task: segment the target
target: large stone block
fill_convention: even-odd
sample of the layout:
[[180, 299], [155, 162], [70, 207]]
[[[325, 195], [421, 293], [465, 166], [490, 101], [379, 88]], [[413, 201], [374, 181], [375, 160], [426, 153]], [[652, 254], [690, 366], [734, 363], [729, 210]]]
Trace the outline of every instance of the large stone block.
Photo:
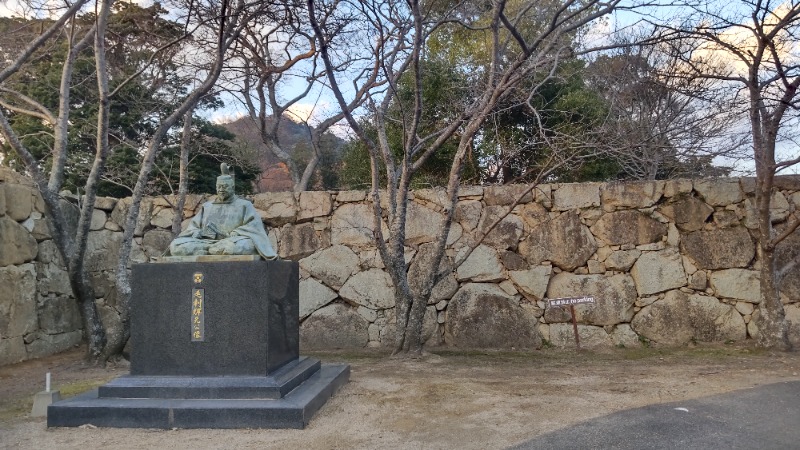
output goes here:
[[57, 248], [53, 240], [47, 240], [39, 243], [38, 248], [38, 252], [35, 260], [44, 263], [54, 263], [62, 267], [66, 267]]
[[[134, 236], [142, 236], [144, 232], [150, 225], [153, 208], [153, 199], [149, 198], [143, 198], [140, 204], [139, 211], [134, 230]], [[132, 202], [131, 197], [118, 200], [111, 214], [111, 220], [122, 229], [125, 229], [125, 223], [127, 219], [128, 212]], [[66, 209], [62, 205], [62, 210]]]
[[53, 263], [35, 263], [37, 274], [37, 292], [41, 295], [46, 295], [50, 293], [58, 295], [72, 295], [72, 290], [68, 273], [63, 267]]
[[547, 260], [564, 270], [571, 271], [584, 265], [597, 249], [597, 243], [588, 228], [581, 223], [578, 213], [573, 210], [562, 214], [555, 219], [544, 223], [534, 228], [526, 239], [521, 242], [519, 249], [520, 254], [524, 256], [530, 264], [537, 265]]
[[34, 237], [21, 225], [7, 217], [0, 217], [0, 267], [21, 264], [32, 260], [37, 257], [38, 250], [38, 246]]
[[[286, 261], [254, 261], [247, 262], [163, 263], [134, 265], [132, 275], [131, 333], [131, 375], [264, 376], [290, 361], [298, 358], [298, 311], [299, 277], [297, 263]], [[199, 341], [193, 333], [196, 303], [193, 299], [195, 289], [202, 289], [202, 333]]]
[[669, 198], [685, 194], [690, 194], [693, 188], [693, 184], [692, 180], [688, 179], [674, 179], [672, 180], [666, 180], [664, 186], [664, 197]]
[[362, 190], [354, 190], [350, 191], [340, 191], [336, 193], [336, 203], [360, 202], [366, 198], [366, 192]]
[[681, 197], [676, 201], [659, 208], [659, 212], [673, 221], [679, 230], [689, 232], [699, 230], [703, 228], [709, 216], [714, 212], [713, 208], [701, 200], [694, 197], [685, 197]]
[[337, 290], [342, 287], [353, 273], [358, 270], [359, 264], [359, 256], [349, 248], [342, 245], [335, 245], [301, 260], [300, 261], [300, 267], [304, 270], [308, 271], [311, 275], [331, 287]]
[[[800, 257], [800, 231], [796, 231], [779, 244], [776, 249], [776, 255], [777, 267], [783, 267], [795, 258]], [[782, 294], [789, 298], [791, 302], [796, 302], [800, 301], [800, 267], [796, 266], [794, 269], [789, 271], [782, 279], [780, 288]]]
[[322, 191], [305, 191], [300, 193], [298, 205], [297, 220], [302, 221], [318, 217], [328, 216], [331, 212], [333, 207], [331, 196], [328, 192]]
[[[419, 250], [412, 261], [408, 271], [408, 281], [411, 291], [415, 296], [419, 296], [423, 290], [425, 282], [434, 272], [433, 261], [436, 245], [435, 243], [430, 243], [420, 246]], [[438, 301], [450, 299], [457, 290], [459, 286], [455, 276], [452, 272], [452, 261], [447, 255], [443, 255], [439, 265], [438, 271], [448, 274], [434, 286], [430, 292], [429, 304], [437, 303]]]
[[39, 326], [42, 332], [49, 334], [57, 334], [75, 331], [82, 327], [81, 318], [77, 303], [73, 298], [66, 296], [50, 296], [42, 299], [38, 307], [38, 312]]
[[612, 270], [626, 272], [630, 269], [642, 253], [640, 250], [632, 250], [621, 250], [612, 252], [603, 262], [608, 270]]
[[760, 303], [761, 299], [760, 294], [760, 276], [758, 271], [741, 269], [728, 269], [712, 272], [710, 279], [711, 286], [717, 297], [731, 298], [755, 304]]
[[755, 245], [747, 230], [743, 226], [723, 229], [704, 231], [696, 231], [683, 236], [681, 242], [682, 252], [694, 260], [700, 268], [715, 270], [720, 269], [747, 267], [755, 255]]
[[794, 304], [785, 305], [785, 317], [787, 321], [789, 330], [788, 334], [791, 344], [796, 348], [800, 347], [800, 303], [792, 303]]
[[660, 222], [636, 210], [630, 210], [604, 214], [590, 229], [595, 236], [610, 245], [622, 245], [626, 244], [639, 245], [659, 242], [667, 231], [667, 225]]
[[[576, 320], [584, 324], [603, 326], [614, 325], [625, 322], [629, 322], [633, 316], [634, 306], [637, 296], [636, 289], [633, 281], [629, 275], [620, 274], [608, 277], [600, 275], [574, 275], [565, 271], [553, 277], [547, 291], [548, 298], [557, 298], [581, 296], [593, 296], [596, 303], [575, 305]], [[549, 323], [570, 321], [569, 308], [547, 306], [545, 310], [545, 321]]]
[[337, 293], [323, 284], [313, 278], [309, 278], [300, 281], [299, 290], [299, 316], [301, 321], [320, 308], [328, 304], [338, 297]]
[[109, 212], [113, 211], [114, 207], [115, 207], [118, 200], [117, 198], [109, 197], [96, 197], [94, 206], [96, 209], [100, 209], [104, 211]]
[[550, 217], [548, 211], [542, 205], [538, 203], [530, 203], [518, 206], [514, 209], [514, 213], [522, 219], [525, 226], [525, 230], [529, 232], [544, 222], [549, 221]]
[[406, 245], [415, 245], [433, 241], [444, 224], [444, 215], [414, 202], [409, 202], [405, 230], [405, 241]]
[[26, 345], [26, 350], [30, 359], [40, 358], [65, 351], [80, 344], [83, 337], [83, 332], [79, 330], [52, 335], [44, 334], [39, 334], [38, 338]]
[[[581, 348], [595, 349], [606, 348], [611, 348], [614, 344], [612, 338], [602, 327], [585, 325], [578, 325], [577, 327]], [[568, 348], [576, 346], [573, 326], [570, 324], [556, 323], [549, 326], [550, 342], [553, 346], [560, 348]]]
[[[122, 243], [122, 233], [114, 232], [107, 230], [102, 230], [98, 231], [88, 232], [86, 254], [86, 267], [89, 271], [112, 270], [116, 270], [117, 264]], [[141, 247], [134, 242], [131, 251], [130, 262], [147, 262], [147, 257]]]
[[559, 184], [553, 192], [553, 210], [564, 211], [591, 207], [600, 206], [600, 183], [575, 183], [573, 184]]
[[[471, 280], [477, 282], [497, 281], [505, 278], [503, 271], [503, 267], [501, 263], [496, 250], [486, 245], [479, 245], [456, 270], [456, 278], [459, 280]], [[456, 260], [459, 260], [465, 253], [469, 249], [465, 248], [457, 254]]]
[[699, 295], [689, 295], [680, 291], [669, 291], [663, 299], [645, 307], [632, 319], [631, 326], [636, 333], [656, 343], [671, 346], [685, 345], [694, 340], [706, 342], [734, 340], [741, 341], [746, 338], [746, 327], [743, 319], [733, 306], [724, 304], [715, 298]]
[[169, 246], [169, 245], [172, 240], [172, 235], [171, 231], [154, 229], [145, 232], [142, 241], [142, 247], [147, 257], [158, 257], [164, 255]]
[[487, 206], [502, 206], [511, 205], [519, 199], [519, 204], [529, 203], [534, 199], [529, 185], [519, 184], [511, 184], [509, 185], [495, 185], [484, 187], [484, 201]]
[[325, 350], [341, 348], [360, 348], [365, 347], [369, 339], [368, 330], [369, 324], [355, 309], [339, 303], [334, 303], [316, 311], [307, 318], [300, 327], [300, 344], [304, 351], [311, 350]]
[[648, 207], [654, 204], [661, 198], [664, 187], [664, 181], [645, 181], [641, 182], [626, 182], [610, 183], [603, 185], [600, 191], [602, 204], [605, 206], [628, 208], [643, 208]]
[[324, 246], [326, 246], [316, 230], [313, 223], [305, 223], [297, 225], [285, 225], [281, 230], [281, 236], [278, 251], [279, 256], [283, 259], [288, 259], [296, 261], [312, 254]]
[[639, 339], [639, 336], [634, 332], [629, 324], [620, 324], [615, 326], [610, 334], [613, 344], [618, 347], [632, 348], [641, 347], [642, 343]]
[[295, 222], [298, 210], [293, 192], [273, 192], [258, 194], [254, 196], [253, 203], [256, 209], [263, 212], [261, 215], [264, 222], [271, 226], [281, 226], [287, 223]]
[[[352, 246], [367, 246], [374, 245], [374, 232], [375, 230], [372, 206], [365, 204], [355, 204], [349, 203], [341, 206], [335, 210], [331, 219], [331, 240], [334, 245], [338, 244]], [[382, 227], [385, 237], [388, 230], [382, 222]]]
[[32, 211], [30, 216], [24, 221], [20, 223], [25, 229], [29, 231], [34, 238], [38, 241], [46, 240], [51, 238], [50, 228], [48, 224], [48, 219], [41, 213], [37, 211]]
[[15, 184], [5, 184], [0, 187], [4, 192], [6, 208], [6, 215], [10, 218], [16, 221], [22, 221], [28, 218], [33, 210], [33, 189], [27, 186]]
[[352, 303], [374, 309], [385, 309], [394, 307], [395, 302], [394, 289], [390, 276], [382, 270], [378, 269], [371, 269], [366, 271], [358, 273], [349, 278], [339, 291], [339, 295], [344, 299]]
[[[770, 213], [770, 221], [773, 223], [783, 222], [789, 215], [791, 207], [784, 195], [780, 192], [773, 192], [771, 198], [769, 211]], [[746, 214], [745, 215], [745, 227], [752, 229], [757, 229], [759, 225], [758, 218], [758, 213], [754, 199], [749, 198], [744, 201]]]
[[22, 336], [15, 336], [17, 337], [5, 338], [0, 338], [0, 366], [12, 364], [25, 360], [27, 356], [26, 348], [24, 340]]
[[552, 271], [552, 266], [546, 265], [532, 267], [526, 270], [509, 271], [508, 273], [510, 278], [518, 290], [528, 297], [538, 301], [543, 299], [545, 295]]
[[[171, 228], [175, 215], [173, 208], [157, 206], [154, 209], [150, 222], [151, 225], [158, 228], [171, 230]], [[95, 229], [104, 228], [101, 226]]]
[[671, 249], [657, 252], [645, 252], [639, 257], [631, 270], [631, 275], [634, 280], [639, 296], [646, 296], [686, 286], [688, 283], [681, 256], [677, 251]]
[[694, 181], [694, 190], [698, 192], [705, 200], [709, 204], [713, 206], [725, 206], [739, 202], [744, 199], [742, 190], [738, 179], [730, 178], [732, 179], [717, 178], [719, 179], [703, 179]]
[[457, 203], [454, 213], [454, 220], [462, 225], [465, 230], [470, 231], [476, 229], [480, 219], [483, 206], [481, 202], [474, 200], [464, 200]]
[[531, 348], [540, 346], [540, 338], [537, 331], [535, 318], [529, 317], [524, 309], [515, 303], [514, 299], [496, 285], [480, 283], [470, 283], [462, 286], [449, 303], [447, 309], [447, 320], [445, 326], [445, 339], [448, 345], [469, 348]]
[[[441, 340], [437, 319], [437, 312], [435, 307], [429, 305], [426, 309], [423, 319], [421, 334], [421, 340], [425, 346], [441, 345]], [[397, 335], [396, 324], [396, 318], [394, 310], [387, 310], [387, 323], [380, 333], [380, 344], [384, 347], [395, 347]]]
[[413, 196], [415, 201], [439, 212], [442, 212], [450, 207], [450, 200], [445, 189], [441, 187], [435, 187], [437, 188], [425, 189], [417, 189], [413, 191]]
[[510, 249], [515, 250], [523, 233], [524, 225], [522, 219], [518, 216], [514, 214], [507, 214], [490, 232], [488, 228], [497, 223], [501, 216], [508, 212], [508, 206], [489, 206], [484, 209], [478, 228], [478, 232], [482, 235], [488, 233], [483, 242], [488, 245], [501, 250]]
[[34, 264], [26, 264], [17, 266], [0, 267], [0, 337], [4, 338], [21, 336], [34, 331], [38, 328], [38, 320], [36, 312], [36, 273]]

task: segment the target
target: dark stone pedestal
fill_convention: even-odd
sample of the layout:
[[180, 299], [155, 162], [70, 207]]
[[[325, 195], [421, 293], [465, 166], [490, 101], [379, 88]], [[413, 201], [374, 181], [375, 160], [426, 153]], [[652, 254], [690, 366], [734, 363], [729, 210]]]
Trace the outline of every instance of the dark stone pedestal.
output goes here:
[[51, 405], [48, 409], [48, 426], [78, 426], [89, 423], [96, 426], [166, 428], [302, 428], [333, 393], [349, 379], [349, 365], [322, 365], [318, 360], [299, 356], [298, 283], [298, 264], [287, 261], [259, 261], [252, 262], [163, 263], [137, 265], [133, 267], [131, 326], [131, 375], [118, 378], [94, 391]]
[[[132, 326], [131, 375], [182, 375], [205, 376], [245, 375], [264, 376], [299, 356], [298, 265], [289, 261], [259, 261], [250, 262], [176, 263], [144, 264], [135, 266], [132, 275], [132, 292], [136, 293], [131, 313]], [[202, 324], [202, 339], [193, 339], [193, 322], [196, 317]], [[193, 314], [193, 292], [200, 292], [200, 315]]]

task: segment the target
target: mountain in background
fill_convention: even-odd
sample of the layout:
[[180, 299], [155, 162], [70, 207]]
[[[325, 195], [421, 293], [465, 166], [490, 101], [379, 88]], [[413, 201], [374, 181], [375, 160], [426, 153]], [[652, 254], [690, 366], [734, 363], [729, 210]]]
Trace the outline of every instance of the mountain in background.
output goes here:
[[[288, 167], [269, 151], [267, 146], [262, 141], [258, 127], [253, 119], [247, 115], [232, 122], [218, 124], [236, 136], [236, 142], [240, 145], [247, 147], [248, 159], [262, 170], [254, 188], [254, 192], [276, 192], [292, 190], [292, 182]], [[278, 130], [278, 138], [281, 145], [292, 157], [299, 167], [304, 167], [309, 159], [312, 152], [309, 128], [306, 124], [300, 124], [286, 118], [280, 122]], [[321, 152], [331, 160], [340, 161], [345, 141], [330, 133], [326, 133], [321, 141]], [[333, 170], [337, 164], [319, 165], [310, 189], [332, 189], [336, 187], [330, 185], [325, 174], [319, 172]]]

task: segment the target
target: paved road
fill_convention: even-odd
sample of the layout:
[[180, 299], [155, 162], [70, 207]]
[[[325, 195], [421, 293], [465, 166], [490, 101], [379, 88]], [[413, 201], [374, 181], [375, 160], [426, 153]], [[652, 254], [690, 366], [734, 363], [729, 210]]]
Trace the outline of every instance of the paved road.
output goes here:
[[568, 428], [538, 437], [513, 448], [518, 449], [638, 449], [648, 450], [675, 449], [800, 449], [800, 380], [769, 385], [695, 400], [649, 406], [620, 412], [578, 424]]

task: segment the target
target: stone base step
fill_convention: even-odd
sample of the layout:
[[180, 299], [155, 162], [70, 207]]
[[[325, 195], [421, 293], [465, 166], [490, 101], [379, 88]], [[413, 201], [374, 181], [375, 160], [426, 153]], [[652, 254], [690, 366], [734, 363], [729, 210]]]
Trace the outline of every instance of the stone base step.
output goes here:
[[320, 369], [320, 361], [313, 358], [302, 357], [285, 365], [268, 376], [228, 376], [206, 377], [170, 376], [122, 376], [98, 388], [98, 397], [103, 398], [199, 399], [279, 399], [290, 392]]
[[74, 427], [89, 424], [100, 427], [137, 428], [304, 428], [316, 412], [342, 385], [348, 382], [350, 370], [348, 365], [333, 365], [323, 364], [319, 370], [282, 398], [278, 399], [186, 399], [164, 398], [119, 398], [99, 397], [97, 389], [76, 397], [55, 403], [48, 407], [47, 427]]

